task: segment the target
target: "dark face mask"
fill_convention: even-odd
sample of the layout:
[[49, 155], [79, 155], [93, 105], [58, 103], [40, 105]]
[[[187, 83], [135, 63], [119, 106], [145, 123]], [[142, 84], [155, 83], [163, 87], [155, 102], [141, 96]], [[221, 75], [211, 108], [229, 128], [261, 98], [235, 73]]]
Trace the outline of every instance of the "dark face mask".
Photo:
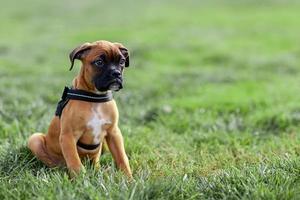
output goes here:
[[112, 90], [113, 91], [117, 91], [123, 88], [123, 81], [122, 74], [121, 70], [117, 69], [113, 66], [109, 66], [111, 67], [105, 67], [101, 74], [95, 76], [94, 79], [94, 83], [97, 90], [102, 91]]
[[123, 81], [122, 74], [124, 67], [128, 67], [129, 63], [128, 55], [126, 59], [123, 55], [121, 55], [113, 60], [109, 61], [106, 58], [104, 54], [90, 64], [99, 72], [94, 76], [93, 81], [97, 90], [102, 91], [112, 90], [113, 91], [117, 91], [123, 88]]

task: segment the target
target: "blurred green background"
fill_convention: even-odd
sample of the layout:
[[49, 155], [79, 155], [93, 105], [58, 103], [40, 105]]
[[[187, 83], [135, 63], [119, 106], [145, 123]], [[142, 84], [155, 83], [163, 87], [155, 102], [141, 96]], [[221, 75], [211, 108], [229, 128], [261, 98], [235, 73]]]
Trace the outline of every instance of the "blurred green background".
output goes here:
[[[300, 178], [299, 144], [300, 100], [299, 86], [300, 60], [300, 3], [291, 0], [241, 1], [199, 1], [195, 0], [113, 1], [41, 1], [37, 0], [15, 1], [0, 1], [0, 179], [0, 199], [195, 199], [300, 199]], [[26, 141], [30, 134], [37, 131], [46, 132], [57, 102], [65, 85], [69, 85], [80, 68], [80, 62], [76, 63], [75, 71], [69, 72], [68, 53], [81, 43], [95, 41], [101, 39], [123, 43], [131, 52], [131, 66], [125, 71], [125, 88], [114, 95], [120, 111], [120, 127], [124, 135], [126, 148], [136, 180], [130, 184], [116, 168], [108, 152], [101, 157], [102, 170], [97, 172], [87, 165], [87, 173], [71, 183], [65, 169], [48, 169], [31, 155], [26, 146]]]

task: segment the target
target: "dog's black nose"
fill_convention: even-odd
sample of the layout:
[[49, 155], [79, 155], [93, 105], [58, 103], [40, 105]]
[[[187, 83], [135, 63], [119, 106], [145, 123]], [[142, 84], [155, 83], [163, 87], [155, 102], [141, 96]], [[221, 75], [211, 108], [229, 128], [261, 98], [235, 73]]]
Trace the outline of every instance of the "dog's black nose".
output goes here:
[[121, 76], [121, 72], [117, 70], [115, 70], [112, 72], [112, 76], [115, 77], [120, 77]]

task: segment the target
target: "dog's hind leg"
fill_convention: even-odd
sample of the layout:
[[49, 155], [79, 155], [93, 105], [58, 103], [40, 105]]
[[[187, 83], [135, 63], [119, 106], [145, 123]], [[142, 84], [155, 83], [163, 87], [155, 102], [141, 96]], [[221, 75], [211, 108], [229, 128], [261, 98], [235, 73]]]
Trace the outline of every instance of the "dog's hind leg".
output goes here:
[[56, 162], [52, 159], [51, 158], [46, 149], [46, 144], [45, 135], [41, 133], [33, 133], [35, 134], [31, 135], [28, 141], [28, 146], [29, 148], [36, 157], [49, 167], [55, 167], [59, 164]]
[[100, 150], [95, 154], [91, 157], [91, 161], [93, 165], [96, 170], [100, 170], [100, 156], [103, 149], [103, 142], [100, 147]]

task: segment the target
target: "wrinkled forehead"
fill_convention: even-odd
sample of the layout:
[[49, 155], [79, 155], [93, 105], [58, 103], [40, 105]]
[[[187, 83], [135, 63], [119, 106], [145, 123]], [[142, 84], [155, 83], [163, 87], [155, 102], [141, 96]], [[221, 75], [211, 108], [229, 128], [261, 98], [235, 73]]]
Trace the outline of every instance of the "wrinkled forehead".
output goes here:
[[97, 42], [93, 44], [91, 50], [88, 55], [88, 59], [93, 60], [99, 58], [100, 56], [104, 56], [106, 60], [115, 60], [120, 58], [121, 54], [121, 53], [118, 47], [112, 43], [108, 42]]

